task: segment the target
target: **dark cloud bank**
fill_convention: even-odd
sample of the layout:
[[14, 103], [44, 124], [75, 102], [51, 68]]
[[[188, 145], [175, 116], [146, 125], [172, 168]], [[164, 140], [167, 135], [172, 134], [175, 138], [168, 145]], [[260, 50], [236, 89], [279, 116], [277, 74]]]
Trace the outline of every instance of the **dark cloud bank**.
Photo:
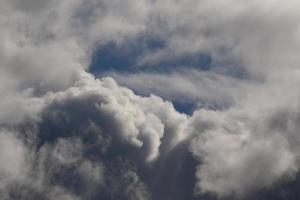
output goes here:
[[[229, 200], [299, 200], [300, 134], [299, 90], [300, 76], [299, 69], [300, 59], [298, 54], [300, 47], [299, 1], [284, 2], [276, 0], [262, 1], [227, 0], [221, 1], [167, 0], [163, 1], [147, 0], [75, 0], [69, 1], [47, 0], [0, 0], [0, 199], [7, 200], [212, 200], [220, 199]], [[121, 47], [119, 54], [130, 55], [130, 48], [138, 46], [125, 70], [120, 66], [115, 67], [123, 72], [110, 71], [109, 61], [105, 63], [107, 69], [105, 77], [96, 77], [88, 71], [95, 51], [112, 44], [116, 48]], [[190, 114], [178, 112], [170, 101], [195, 104], [194, 109]], [[209, 67], [205, 69], [197, 66], [198, 55], [209, 55]], [[145, 37], [160, 43], [153, 48], [151, 43], [135, 45]], [[181, 66], [173, 68], [167, 65], [178, 62]], [[113, 62], [117, 66], [123, 63]], [[156, 70], [150, 71], [152, 65]]]

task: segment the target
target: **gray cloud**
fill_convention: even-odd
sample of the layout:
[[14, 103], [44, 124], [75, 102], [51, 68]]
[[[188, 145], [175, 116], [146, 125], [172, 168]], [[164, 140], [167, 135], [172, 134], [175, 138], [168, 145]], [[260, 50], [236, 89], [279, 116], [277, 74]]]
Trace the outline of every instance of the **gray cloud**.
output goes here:
[[203, 191], [214, 191], [221, 196], [235, 194], [239, 196], [243, 196], [250, 192], [255, 191], [264, 187], [270, 187], [275, 183], [283, 178], [290, 179], [296, 174], [299, 168], [298, 159], [298, 151], [293, 146], [298, 137], [294, 131], [297, 126], [298, 112], [298, 93], [292, 91], [286, 92], [285, 98], [281, 98], [282, 90], [287, 85], [276, 85], [272, 82], [271, 87], [265, 87], [259, 91], [240, 102], [240, 104], [224, 112], [201, 110], [194, 114], [191, 121], [197, 127], [196, 131], [201, 133], [193, 141], [191, 147], [191, 151], [202, 160], [203, 164], [199, 167], [197, 172], [199, 189]]
[[[120, 198], [129, 199], [148, 199], [152, 196], [146, 185], [137, 173], [144, 168], [151, 167], [160, 156], [160, 148], [162, 148], [161, 153], [168, 153], [185, 138], [183, 130], [187, 117], [175, 111], [170, 102], [164, 102], [160, 97], [152, 96], [147, 98], [134, 95], [131, 90], [118, 86], [112, 78], [96, 79], [87, 74], [81, 79], [76, 84], [65, 91], [48, 93], [41, 97], [44, 106], [40, 108], [35, 120], [32, 119], [33, 129], [24, 122], [24, 124], [6, 126], [6, 129], [21, 130], [15, 138], [8, 134], [9, 141], [4, 140], [4, 160], [10, 151], [16, 152], [11, 155], [11, 162], [17, 162], [16, 169], [10, 167], [9, 163], [0, 168], [5, 176], [11, 173], [21, 174], [24, 178], [20, 180], [7, 180], [7, 185], [3, 190], [8, 199], [18, 198], [71, 199], [101, 198], [116, 199]], [[20, 153], [13, 150], [14, 143], [20, 147]], [[27, 169], [27, 171], [18, 172], [22, 169]], [[161, 140], [164, 136], [168, 140]], [[26, 157], [26, 162], [21, 160]]]

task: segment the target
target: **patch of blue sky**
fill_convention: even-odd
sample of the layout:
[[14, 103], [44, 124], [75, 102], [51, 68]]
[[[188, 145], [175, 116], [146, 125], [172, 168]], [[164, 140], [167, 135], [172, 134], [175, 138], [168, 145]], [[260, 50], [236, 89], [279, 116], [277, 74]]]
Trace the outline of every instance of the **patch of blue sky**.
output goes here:
[[197, 103], [195, 102], [184, 102], [176, 101], [172, 101], [174, 107], [178, 112], [185, 113], [191, 115], [193, 112], [197, 107]]
[[111, 71], [128, 72], [132, 72], [140, 70], [145, 70], [143, 66], [137, 68], [136, 62], [139, 56], [143, 54], [147, 51], [154, 51], [160, 49], [164, 47], [164, 42], [156, 38], [148, 37], [141, 36], [134, 40], [130, 40], [125, 43], [120, 44], [112, 42], [98, 47], [94, 52], [91, 60], [90, 71], [95, 74], [100, 74], [104, 72]]
[[135, 72], [168, 72], [179, 68], [188, 67], [192, 67], [197, 68], [201, 70], [210, 70], [212, 61], [211, 57], [207, 54], [185, 55], [179, 56], [151, 64], [147, 64], [138, 65], [137, 63], [139, 58], [147, 53], [152, 53], [157, 51], [165, 47], [165, 43], [161, 39], [146, 36], [142, 36], [136, 39], [126, 42], [127, 43], [117, 44], [112, 42], [102, 46], [99, 46], [95, 51], [92, 56], [90, 68], [90, 72], [98, 75], [109, 71], [126, 72], [130, 73]]

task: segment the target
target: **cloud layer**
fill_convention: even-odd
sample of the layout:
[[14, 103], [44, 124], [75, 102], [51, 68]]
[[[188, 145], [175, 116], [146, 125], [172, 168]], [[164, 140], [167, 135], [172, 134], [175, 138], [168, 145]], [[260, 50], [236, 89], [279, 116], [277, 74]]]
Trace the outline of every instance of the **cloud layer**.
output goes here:
[[[246, 199], [251, 196], [257, 199], [266, 199], [263, 193], [275, 193], [271, 190], [283, 184], [298, 181], [299, 161], [299, 92], [297, 88], [300, 82], [299, 63], [300, 38], [299, 31], [299, 1], [284, 2], [275, 0], [261, 1], [226, 0], [222, 1], [168, 0], [164, 1], [146, 0], [115, 1], [77, 0], [72, 1], [0, 0], [0, 148], [0, 196], [4, 199], [41, 199], [50, 200], [111, 199], [146, 200], [151, 199], [206, 199], [229, 198]], [[139, 73], [106, 72], [110, 77], [99, 78], [87, 72], [94, 51], [110, 43], [127, 47], [140, 37], [151, 37], [163, 42], [160, 47], [153, 49], [146, 47], [135, 61], [135, 67], [142, 67]], [[205, 71], [188, 66], [182, 66], [164, 73], [142, 70], [143, 65], [149, 66], [186, 57], [196, 57], [205, 54], [212, 57], [211, 67]], [[177, 112], [171, 101], [178, 102], [194, 102], [197, 106], [191, 115]], [[278, 195], [277, 199], [290, 199], [293, 197]]]

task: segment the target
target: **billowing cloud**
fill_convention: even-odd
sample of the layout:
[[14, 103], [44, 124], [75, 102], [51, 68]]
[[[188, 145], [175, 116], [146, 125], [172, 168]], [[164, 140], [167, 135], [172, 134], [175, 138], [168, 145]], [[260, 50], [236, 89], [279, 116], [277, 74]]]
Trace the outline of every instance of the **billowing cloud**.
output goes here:
[[[73, 198], [78, 199], [106, 197], [115, 199], [123, 196], [130, 199], [148, 199], [150, 195], [145, 184], [137, 174], [138, 167], [149, 166], [160, 157], [160, 151], [168, 153], [187, 137], [182, 133], [188, 117], [183, 114], [177, 113], [170, 102], [166, 102], [157, 96], [145, 97], [136, 96], [131, 90], [118, 86], [112, 78], [97, 80], [83, 71], [83, 77], [67, 90], [58, 92], [50, 92], [41, 97], [42, 105], [35, 119], [31, 119], [28, 125], [26, 120], [18, 124], [6, 125], [6, 129], [20, 132], [16, 134], [3, 134], [3, 159], [7, 159], [8, 162], [1, 166], [1, 173], [12, 178], [25, 177], [20, 180], [9, 180], [3, 191], [7, 197], [14, 198], [10, 193], [16, 193], [17, 198], [36, 198], [26, 191], [30, 190], [40, 198], [53, 199], [60, 198], [64, 199]], [[20, 150], [13, 149], [16, 144]]]

